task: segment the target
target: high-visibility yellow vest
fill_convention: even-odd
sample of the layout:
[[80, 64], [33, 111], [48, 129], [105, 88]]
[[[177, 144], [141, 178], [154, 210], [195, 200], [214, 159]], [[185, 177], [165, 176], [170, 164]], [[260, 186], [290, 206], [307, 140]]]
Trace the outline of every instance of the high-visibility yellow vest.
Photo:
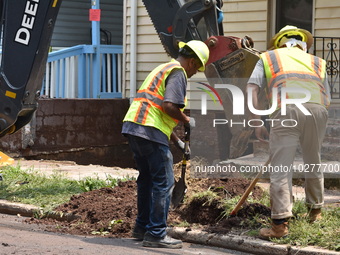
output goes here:
[[174, 119], [164, 112], [162, 107], [162, 103], [164, 98], [165, 88], [165, 83], [166, 79], [169, 75], [173, 69], [182, 69], [186, 77], [186, 73], [185, 71], [178, 61], [173, 59], [169, 62], [161, 65], [155, 68], [147, 77], [138, 91], [136, 96], [133, 101], [123, 121], [123, 122], [128, 121], [136, 123], [141, 125], [153, 127], [158, 129], [168, 136], [169, 140], [174, 127], [178, 124], [178, 120]]
[[[282, 48], [266, 52], [260, 55], [261, 58], [264, 64], [264, 68], [268, 84], [267, 93], [268, 98], [272, 100], [272, 88], [278, 88], [279, 94], [282, 87], [301, 88], [308, 90], [311, 94], [311, 99], [307, 102], [312, 103], [321, 104], [327, 108], [330, 104], [330, 100], [327, 95], [323, 84], [326, 73], [326, 64], [325, 60], [313, 55], [307, 53], [295, 47], [291, 48]], [[287, 93], [286, 98], [292, 99], [297, 98], [302, 98], [301, 93]], [[281, 105], [281, 94], [277, 97], [279, 109]]]

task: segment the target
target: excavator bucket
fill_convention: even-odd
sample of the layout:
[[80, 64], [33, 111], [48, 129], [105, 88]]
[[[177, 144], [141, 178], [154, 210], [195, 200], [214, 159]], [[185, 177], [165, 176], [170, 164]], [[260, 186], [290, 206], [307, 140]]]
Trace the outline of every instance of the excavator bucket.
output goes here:
[[[236, 158], [242, 156], [247, 149], [250, 138], [254, 130], [246, 124], [250, 117], [247, 108], [246, 100], [244, 100], [244, 114], [234, 115], [234, 99], [230, 90], [223, 88], [216, 88], [216, 84], [223, 85], [227, 84], [235, 86], [242, 90], [244, 97], [246, 94], [246, 88], [247, 82], [259, 58], [260, 52], [253, 48], [252, 47], [252, 40], [248, 36], [242, 39], [237, 37], [218, 36], [209, 38], [206, 42], [210, 50], [210, 58], [206, 68], [205, 74], [211, 86], [215, 87], [221, 99], [223, 105], [225, 116], [228, 121], [228, 125], [223, 125], [230, 130], [231, 137], [229, 140], [229, 154], [228, 158]], [[232, 123], [238, 123], [237, 125], [233, 125]], [[244, 123], [244, 125], [240, 125], [240, 123]], [[261, 94], [263, 98], [264, 100], [264, 95]]]

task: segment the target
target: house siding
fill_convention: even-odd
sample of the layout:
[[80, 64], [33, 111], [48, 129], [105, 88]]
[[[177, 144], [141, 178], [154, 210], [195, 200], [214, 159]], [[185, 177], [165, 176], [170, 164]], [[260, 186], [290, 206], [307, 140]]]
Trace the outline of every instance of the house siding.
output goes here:
[[[273, 12], [275, 4], [275, 0], [229, 0], [224, 2], [222, 9], [224, 13], [224, 34], [243, 38], [246, 34], [253, 39], [255, 48], [261, 51], [267, 50], [267, 43], [274, 34], [274, 27], [273, 20], [275, 20]], [[169, 60], [168, 56], [165, 52], [157, 35], [153, 25], [142, 2], [138, 0], [138, 16], [137, 39], [137, 88], [139, 87], [149, 72], [159, 64]], [[314, 10], [313, 31], [311, 31], [314, 36], [330, 36], [334, 37], [340, 35], [340, 1], [336, 0], [314, 0]], [[125, 66], [125, 96], [129, 97], [130, 92], [129, 69], [129, 34], [130, 28], [128, 25], [130, 19], [129, 14], [130, 0], [125, 0], [127, 13], [126, 18], [127, 25], [125, 29], [125, 37], [126, 41], [125, 46], [126, 51]], [[197, 94], [199, 90], [195, 84], [196, 80], [205, 80], [205, 75], [201, 73], [195, 75], [189, 83], [188, 91], [189, 93], [189, 107], [197, 107], [200, 98]], [[213, 108], [217, 105], [210, 102], [207, 104]], [[319, 48], [316, 53], [320, 52]]]
[[[136, 80], [137, 88], [140, 87], [143, 81], [146, 77], [150, 71], [158, 65], [169, 60], [169, 56], [166, 54], [164, 49], [149, 16], [144, 6], [142, 1], [138, 1], [137, 12], [137, 67]], [[126, 50], [124, 60], [124, 65], [125, 69], [124, 80], [125, 88], [124, 92], [124, 96], [130, 97], [130, 49], [131, 16], [130, 17], [131, 9], [131, 0], [125, 0], [125, 10], [126, 14], [125, 19], [126, 24], [124, 27], [125, 31], [124, 35], [125, 47]]]
[[332, 37], [340, 36], [340, 1], [336, 0], [326, 0], [328, 1], [320, 0], [315, 0], [315, 7], [314, 30], [314, 36]]
[[[51, 44], [52, 47], [69, 47], [81, 44], [92, 44], [91, 28], [93, 26], [89, 20], [89, 9], [91, 9], [91, 2], [82, 0], [63, 0], [60, 9], [53, 33]], [[111, 34], [111, 44], [116, 45], [122, 45], [123, 29], [123, 0], [101, 0], [100, 5], [100, 9], [102, 10], [101, 17], [101, 29], [109, 31]], [[100, 42], [104, 44], [107, 43], [103, 40]]]
[[[265, 50], [266, 46], [267, 14], [267, 0], [257, 1], [232, 1], [224, 2], [223, 8], [224, 16], [224, 31], [225, 35], [237, 36], [242, 38], [246, 35], [252, 37], [255, 43], [255, 47], [260, 50]], [[150, 71], [158, 65], [170, 60], [170, 57], [166, 54], [150, 18], [142, 2], [138, 0], [137, 23], [137, 89], [141, 84]], [[124, 36], [125, 40], [125, 60], [124, 64], [125, 68], [124, 81], [125, 87], [123, 96], [130, 97], [130, 42], [131, 20], [130, 16], [131, 8], [131, 0], [125, 0], [125, 10], [126, 14], [125, 19], [126, 24]], [[197, 108], [200, 97], [197, 93], [200, 91], [196, 85], [196, 81], [207, 81], [203, 73], [198, 73], [190, 80], [188, 88], [189, 107]], [[221, 109], [211, 101], [208, 101], [208, 108]]]

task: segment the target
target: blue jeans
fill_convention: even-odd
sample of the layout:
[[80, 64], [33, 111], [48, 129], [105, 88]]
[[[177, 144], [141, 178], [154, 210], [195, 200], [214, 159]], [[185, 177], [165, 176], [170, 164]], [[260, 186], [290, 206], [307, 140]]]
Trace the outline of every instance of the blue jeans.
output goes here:
[[137, 203], [138, 213], [136, 221], [137, 225], [156, 237], [164, 237], [166, 234], [166, 225], [173, 187], [174, 185], [173, 160], [169, 147], [164, 145], [141, 138], [136, 136], [128, 135], [129, 145], [133, 153], [136, 164], [139, 171], [139, 175], [137, 181], [138, 192], [137, 199]]

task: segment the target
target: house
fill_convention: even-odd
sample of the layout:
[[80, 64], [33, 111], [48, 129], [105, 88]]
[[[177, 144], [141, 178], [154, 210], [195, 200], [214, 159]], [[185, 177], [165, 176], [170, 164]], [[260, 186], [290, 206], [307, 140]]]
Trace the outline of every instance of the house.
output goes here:
[[[121, 122], [129, 103], [147, 75], [154, 67], [169, 60], [142, 1], [128, 0], [63, 0], [52, 39], [50, 55], [46, 69], [43, 94], [54, 101], [41, 99], [36, 116], [32, 122], [15, 135], [0, 140], [2, 150], [14, 152], [21, 156], [36, 158], [79, 160], [86, 154], [87, 163], [98, 163], [107, 160], [106, 165], [121, 165], [121, 154], [127, 155], [129, 150], [120, 134]], [[254, 40], [254, 46], [257, 50], [265, 51], [269, 40], [280, 28], [287, 24], [295, 25], [310, 30], [316, 38], [311, 52], [327, 60], [328, 72], [332, 89], [332, 101], [330, 111], [330, 121], [325, 141], [328, 145], [322, 150], [328, 159], [338, 159], [340, 154], [339, 141], [340, 97], [339, 93], [340, 53], [340, 2], [336, 0], [225, 0], [222, 8], [224, 15], [223, 25], [225, 34], [243, 38], [246, 34]], [[188, 108], [192, 110], [199, 109], [200, 95], [201, 91], [197, 87], [197, 82], [206, 81], [204, 74], [200, 73], [189, 80]], [[219, 114], [224, 110], [210, 99], [207, 108]], [[91, 10], [101, 10], [100, 22], [96, 21], [98, 16], [90, 16]], [[20, 142], [12, 138], [16, 136]], [[131, 157], [127, 157], [127, 161], [131, 161]], [[222, 132], [221, 136], [227, 135]]]
[[[336, 0], [248, 0], [225, 0], [222, 8], [224, 15], [223, 25], [225, 34], [242, 38], [246, 35], [250, 36], [254, 42], [254, 48], [261, 51], [267, 50], [267, 44], [274, 34], [286, 25], [294, 25], [309, 30], [314, 36], [314, 44], [309, 52], [324, 58], [327, 62], [327, 70], [332, 91], [332, 101], [329, 113], [330, 119], [326, 133], [325, 144], [322, 149], [323, 157], [327, 159], [338, 160], [340, 153], [340, 149], [338, 145], [340, 141], [340, 129], [338, 128], [340, 120], [340, 94], [339, 79], [340, 67], [339, 63], [340, 55], [340, 2]], [[136, 90], [142, 83], [147, 74], [156, 66], [170, 59], [165, 52], [149, 16], [141, 1], [125, 0], [124, 5], [124, 35], [123, 46], [124, 50], [123, 97], [133, 98]], [[204, 74], [197, 74], [190, 80], [188, 88], [189, 110], [199, 109], [200, 91], [197, 87], [197, 81], [206, 81]], [[217, 112], [221, 112], [221, 107], [210, 100], [207, 108]], [[201, 143], [210, 144], [211, 140]], [[222, 136], [227, 135], [222, 132]]]
[[[225, 0], [222, 9], [224, 13], [224, 34], [242, 38], [246, 35], [250, 36], [254, 41], [254, 48], [264, 52], [267, 48], [267, 45], [271, 37], [283, 27], [288, 24], [293, 25], [309, 30], [315, 37], [315, 43], [310, 52], [326, 59], [328, 64], [328, 71], [333, 88], [333, 104], [340, 102], [339, 86], [340, 28], [340, 2], [336, 0], [288, 0]], [[145, 8], [142, 1], [125, 0], [124, 5], [124, 37], [123, 43], [124, 53], [124, 82], [123, 95], [130, 98], [131, 92], [131, 87], [137, 88], [141, 83], [148, 73], [152, 69], [159, 64], [169, 59], [163, 48]], [[131, 63], [131, 59], [135, 59], [137, 63]], [[203, 75], [194, 78], [204, 79]]]

